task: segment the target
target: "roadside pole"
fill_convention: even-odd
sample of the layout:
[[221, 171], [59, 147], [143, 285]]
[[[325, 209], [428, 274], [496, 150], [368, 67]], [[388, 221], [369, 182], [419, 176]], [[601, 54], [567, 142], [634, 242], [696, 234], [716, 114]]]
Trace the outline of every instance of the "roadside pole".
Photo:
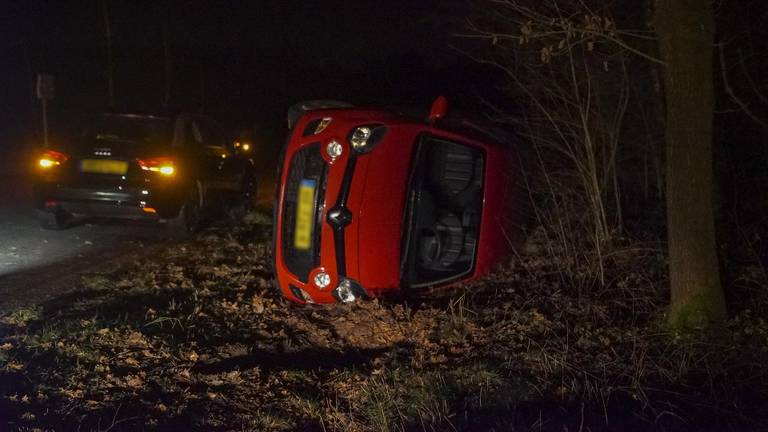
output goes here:
[[49, 144], [48, 119], [47, 110], [47, 101], [53, 99], [55, 95], [54, 76], [47, 74], [37, 74], [36, 88], [37, 98], [41, 100], [42, 112], [43, 134], [43, 144], [45, 148], [48, 148]]
[[42, 99], [42, 109], [43, 131], [43, 142], [46, 149], [49, 147], [48, 138], [48, 129], [47, 106], [47, 99]]

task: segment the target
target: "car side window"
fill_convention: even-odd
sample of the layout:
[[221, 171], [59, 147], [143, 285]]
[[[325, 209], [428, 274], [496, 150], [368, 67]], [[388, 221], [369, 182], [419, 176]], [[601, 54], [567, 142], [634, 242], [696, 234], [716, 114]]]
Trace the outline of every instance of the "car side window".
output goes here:
[[205, 117], [206, 118], [201, 118], [195, 123], [200, 126], [200, 128], [202, 135], [202, 142], [207, 146], [225, 147], [226, 141], [222, 132], [221, 129], [216, 122], [209, 118]]
[[203, 135], [197, 122], [198, 121], [192, 121], [190, 122], [191, 128], [191, 136], [193, 140], [194, 143], [199, 146], [200, 145], [204, 143]]
[[180, 147], [193, 148], [200, 148], [203, 144], [202, 134], [199, 127], [198, 127], [193, 119], [183, 118], [181, 121], [181, 135], [178, 141]]
[[217, 146], [226, 147], [227, 145], [227, 140], [224, 132], [219, 124], [211, 120], [210, 123], [210, 139], [212, 144]]
[[185, 141], [185, 130], [186, 122], [181, 118], [177, 117], [174, 123], [173, 134], [172, 147], [184, 147]]

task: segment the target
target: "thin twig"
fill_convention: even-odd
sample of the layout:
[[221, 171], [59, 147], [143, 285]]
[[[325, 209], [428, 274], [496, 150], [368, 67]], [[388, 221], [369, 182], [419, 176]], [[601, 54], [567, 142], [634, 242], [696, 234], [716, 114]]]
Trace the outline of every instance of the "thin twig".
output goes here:
[[741, 109], [747, 116], [762, 127], [768, 129], [768, 123], [752, 112], [747, 103], [737, 96], [732, 88], [726, 72], [726, 64], [724, 50], [724, 44], [722, 43], [717, 44], [719, 53], [721, 71], [724, 87], [726, 92], [731, 98]]

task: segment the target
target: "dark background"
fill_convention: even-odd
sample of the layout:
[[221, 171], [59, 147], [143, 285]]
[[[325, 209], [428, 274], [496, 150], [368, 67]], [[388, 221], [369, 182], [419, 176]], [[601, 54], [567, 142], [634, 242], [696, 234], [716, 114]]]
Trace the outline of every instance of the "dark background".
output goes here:
[[340, 0], [312, 1], [231, 1], [211, 2], [114, 0], [74, 2], [33, 0], [4, 3], [0, 12], [0, 149], [4, 153], [37, 146], [41, 140], [41, 108], [34, 95], [35, 75], [40, 72], [56, 76], [56, 99], [50, 104], [51, 132], [53, 139], [73, 124], [78, 113], [103, 110], [108, 106], [107, 53], [103, 8], [107, 4], [113, 35], [116, 110], [154, 111], [162, 107], [164, 88], [164, 34], [167, 34], [171, 63], [170, 107], [178, 110], [207, 112], [222, 121], [230, 130], [254, 130], [266, 140], [281, 142], [287, 106], [302, 100], [321, 98], [340, 99], [362, 104], [427, 107], [438, 94], [447, 95], [453, 107], [468, 109], [484, 93], [491, 94], [494, 72], [475, 63], [452, 47], [456, 34], [464, 30], [465, 2], [436, 0], [352, 2]]

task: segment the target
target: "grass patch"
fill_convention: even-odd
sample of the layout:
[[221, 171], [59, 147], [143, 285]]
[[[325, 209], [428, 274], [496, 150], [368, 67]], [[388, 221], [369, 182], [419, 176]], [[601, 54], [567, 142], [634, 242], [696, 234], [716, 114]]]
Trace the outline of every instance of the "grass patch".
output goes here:
[[28, 307], [20, 308], [5, 316], [0, 319], [0, 323], [8, 325], [22, 327], [26, 326], [29, 322], [40, 320], [42, 316], [42, 308], [36, 306], [34, 307]]
[[83, 277], [82, 289], [35, 308], [21, 309], [4, 317], [0, 343], [0, 416], [4, 429], [105, 430], [327, 430], [350, 431], [432, 430], [641, 430], [671, 428], [694, 430], [715, 424], [747, 431], [764, 419], [766, 397], [764, 364], [768, 361], [768, 326], [757, 313], [741, 311], [729, 323], [729, 338], [717, 346], [663, 335], [664, 291], [654, 282], [661, 279], [663, 260], [654, 255], [636, 256], [637, 269], [618, 263], [604, 268], [612, 282], [600, 289], [584, 289], [595, 281], [588, 271], [564, 273], [562, 264], [529, 255], [450, 298], [411, 304], [372, 301], [351, 305], [301, 307], [285, 302], [272, 287], [266, 225], [255, 223], [228, 230], [211, 230], [189, 243], [175, 245], [158, 256], [115, 273]]

